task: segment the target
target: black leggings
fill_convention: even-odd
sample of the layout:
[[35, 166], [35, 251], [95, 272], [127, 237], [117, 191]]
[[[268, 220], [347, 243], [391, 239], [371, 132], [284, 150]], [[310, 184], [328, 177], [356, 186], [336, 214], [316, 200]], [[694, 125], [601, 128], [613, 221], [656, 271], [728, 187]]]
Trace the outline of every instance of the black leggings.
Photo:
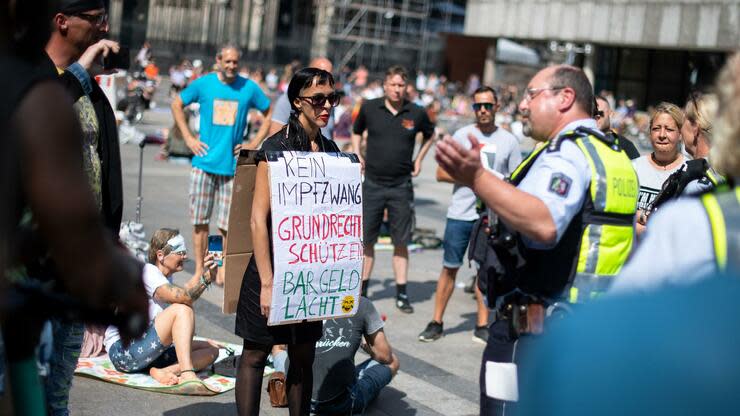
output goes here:
[[[258, 344], [245, 340], [241, 357], [239, 363], [235, 389], [237, 409], [240, 416], [255, 416], [259, 414], [264, 367], [272, 346]], [[315, 343], [288, 344], [288, 354], [290, 365], [286, 379], [286, 386], [289, 412], [289, 416], [300, 416], [309, 415], [313, 381], [312, 367], [315, 353]]]

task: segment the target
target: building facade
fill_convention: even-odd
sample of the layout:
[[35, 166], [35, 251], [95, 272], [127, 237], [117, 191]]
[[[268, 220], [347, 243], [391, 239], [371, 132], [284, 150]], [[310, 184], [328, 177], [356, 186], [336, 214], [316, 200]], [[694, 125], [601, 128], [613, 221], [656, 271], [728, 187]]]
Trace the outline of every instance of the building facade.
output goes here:
[[548, 53], [548, 61], [562, 61], [582, 66], [594, 83], [596, 90], [609, 89], [619, 97], [632, 98], [643, 108], [663, 100], [682, 102], [690, 91], [710, 84], [727, 54], [740, 46], [740, 3], [736, 0], [574, 0], [546, 1], [542, 0], [468, 0], [464, 35], [479, 38], [489, 38], [491, 43], [487, 52], [485, 80], [494, 82], [496, 63], [495, 39], [503, 38], [538, 45]]

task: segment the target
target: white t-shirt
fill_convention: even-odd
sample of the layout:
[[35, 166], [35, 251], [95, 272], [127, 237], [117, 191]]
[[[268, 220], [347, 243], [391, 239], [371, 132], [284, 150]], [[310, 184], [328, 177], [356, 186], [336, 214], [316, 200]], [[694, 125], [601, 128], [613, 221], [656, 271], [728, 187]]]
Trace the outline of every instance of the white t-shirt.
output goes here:
[[[520, 164], [522, 159], [518, 141], [512, 134], [502, 128], [498, 128], [490, 134], [486, 135], [475, 124], [471, 124], [458, 129], [452, 138], [468, 150], [471, 146], [468, 136], [472, 134], [481, 144], [495, 144], [495, 153], [481, 154], [481, 159], [486, 158], [483, 162], [492, 167], [496, 171], [507, 177]], [[465, 186], [455, 184], [453, 188], [453, 196], [447, 214], [447, 218], [465, 221], [475, 221], [478, 217], [475, 207], [476, 197], [472, 190]]]
[[[172, 283], [172, 277], [167, 277], [154, 265], [148, 263], [144, 265], [143, 276], [143, 281], [146, 292], [149, 298], [149, 306], [148, 310], [150, 322], [153, 322], [156, 316], [164, 310], [169, 304], [165, 302], [160, 302], [154, 299], [153, 295], [157, 288], [163, 285]], [[108, 326], [105, 334], [104, 343], [107, 351], [117, 341], [120, 339], [118, 328], [114, 326]]]
[[664, 183], [670, 175], [682, 167], [683, 163], [670, 170], [666, 170], [656, 169], [650, 162], [650, 154], [631, 160], [637, 175], [639, 184], [638, 210], [646, 210], [662, 189]]

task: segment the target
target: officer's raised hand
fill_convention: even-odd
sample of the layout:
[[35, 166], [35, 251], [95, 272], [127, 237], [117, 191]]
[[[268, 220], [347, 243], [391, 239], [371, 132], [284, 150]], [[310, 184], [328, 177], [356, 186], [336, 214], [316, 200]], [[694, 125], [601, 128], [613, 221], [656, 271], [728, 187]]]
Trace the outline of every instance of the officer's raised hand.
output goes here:
[[485, 171], [481, 163], [480, 154], [480, 143], [473, 135], [469, 135], [468, 138], [472, 148], [467, 149], [448, 136], [441, 140], [437, 145], [435, 158], [441, 167], [458, 183], [470, 187], [472, 187], [475, 180], [482, 175]]

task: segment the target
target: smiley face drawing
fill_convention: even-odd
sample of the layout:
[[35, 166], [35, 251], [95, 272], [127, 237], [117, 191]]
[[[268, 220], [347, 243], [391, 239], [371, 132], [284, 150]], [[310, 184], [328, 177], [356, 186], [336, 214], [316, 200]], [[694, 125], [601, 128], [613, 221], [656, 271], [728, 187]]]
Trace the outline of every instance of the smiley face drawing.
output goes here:
[[353, 296], [349, 295], [343, 298], [341, 302], [341, 309], [343, 313], [348, 313], [352, 311], [354, 306], [355, 300]]

